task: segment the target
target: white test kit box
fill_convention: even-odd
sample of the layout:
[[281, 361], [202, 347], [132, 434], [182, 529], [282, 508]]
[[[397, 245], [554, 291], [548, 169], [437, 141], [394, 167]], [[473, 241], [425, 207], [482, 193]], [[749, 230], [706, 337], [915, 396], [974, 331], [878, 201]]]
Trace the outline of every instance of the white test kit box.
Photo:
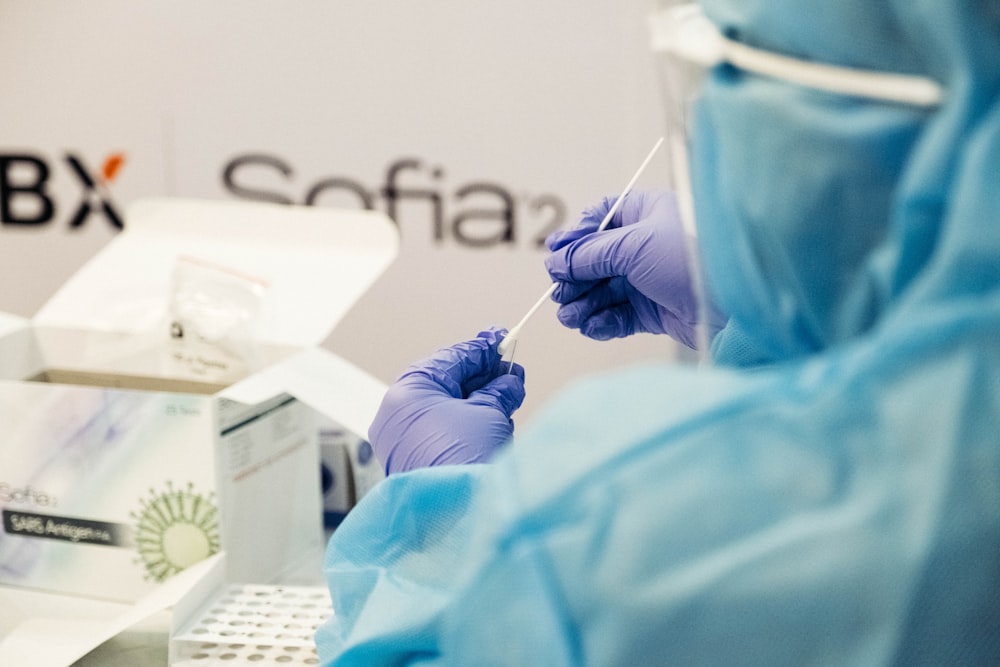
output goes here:
[[[31, 320], [0, 314], [0, 584], [132, 602], [184, 567], [223, 549], [230, 578], [267, 584], [298, 565], [302, 555], [323, 547], [316, 414], [364, 434], [385, 386], [363, 371], [318, 346], [345, 312], [395, 258], [399, 236], [391, 220], [375, 212], [182, 199], [151, 199], [130, 207], [124, 230], [65, 284]], [[179, 301], [179, 267], [186, 263], [198, 270], [209, 267], [208, 280], [195, 279]], [[200, 330], [192, 333], [178, 305], [194, 307]]]

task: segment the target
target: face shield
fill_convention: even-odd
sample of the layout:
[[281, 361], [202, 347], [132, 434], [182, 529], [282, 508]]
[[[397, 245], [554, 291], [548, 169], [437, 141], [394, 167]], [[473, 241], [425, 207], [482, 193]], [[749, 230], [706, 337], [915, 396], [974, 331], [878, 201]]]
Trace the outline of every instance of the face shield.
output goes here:
[[728, 38], [703, 13], [698, 4], [667, 1], [650, 17], [651, 47], [656, 57], [666, 112], [666, 134], [671, 163], [671, 185], [676, 194], [688, 244], [686, 251], [699, 312], [698, 318], [697, 347], [704, 361], [710, 344], [708, 323], [712, 306], [707, 296], [697, 241], [697, 229], [690, 160], [697, 159], [696, 147], [692, 146], [694, 112], [703, 83], [716, 67], [735, 67], [748, 75], [765, 77], [831, 93], [921, 108], [938, 106], [944, 93], [938, 83], [924, 77], [868, 71], [802, 60], [752, 47]]

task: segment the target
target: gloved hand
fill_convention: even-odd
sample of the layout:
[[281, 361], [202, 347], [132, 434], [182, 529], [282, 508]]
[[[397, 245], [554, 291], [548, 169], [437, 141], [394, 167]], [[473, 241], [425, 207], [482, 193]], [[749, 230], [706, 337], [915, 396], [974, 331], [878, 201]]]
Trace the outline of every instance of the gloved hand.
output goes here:
[[[544, 261], [552, 281], [559, 283], [552, 298], [561, 305], [557, 313], [558, 320], [567, 327], [579, 329], [585, 336], [598, 340], [624, 337], [641, 332], [667, 334], [691, 348], [695, 348], [698, 306], [690, 276], [683, 228], [675, 197], [671, 192], [661, 191], [630, 192], [604, 231], [594, 234], [616, 199], [610, 198], [587, 210], [576, 228], [550, 235], [545, 242], [552, 252]], [[726, 318], [711, 304], [706, 304], [707, 325], [711, 337], [724, 326]]]
[[512, 413], [522, 404], [525, 395], [523, 367], [515, 363], [509, 374], [496, 347], [506, 334], [507, 329], [491, 329], [479, 333], [476, 338], [440, 350], [429, 358], [413, 365], [388, 389], [369, 431], [369, 440], [388, 474], [437, 465], [485, 462], [513, 435]]

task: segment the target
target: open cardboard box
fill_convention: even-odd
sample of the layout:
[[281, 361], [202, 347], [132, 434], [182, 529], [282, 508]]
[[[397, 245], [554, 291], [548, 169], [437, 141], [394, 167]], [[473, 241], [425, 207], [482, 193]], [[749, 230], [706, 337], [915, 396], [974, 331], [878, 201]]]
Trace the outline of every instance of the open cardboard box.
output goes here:
[[[317, 345], [395, 257], [399, 238], [393, 222], [379, 213], [238, 202], [157, 199], [138, 202], [127, 211], [125, 229], [63, 286], [31, 320], [0, 314], [0, 585], [127, 602], [137, 601], [174, 573], [220, 550], [225, 551], [228, 580], [269, 584], [298, 566], [302, 555], [323, 548], [315, 415], [363, 435], [385, 388], [381, 382]], [[190, 347], [171, 338], [169, 305], [180, 257], [234, 271], [264, 285], [251, 335], [242, 342], [244, 354], [213, 355], [212, 345]]]

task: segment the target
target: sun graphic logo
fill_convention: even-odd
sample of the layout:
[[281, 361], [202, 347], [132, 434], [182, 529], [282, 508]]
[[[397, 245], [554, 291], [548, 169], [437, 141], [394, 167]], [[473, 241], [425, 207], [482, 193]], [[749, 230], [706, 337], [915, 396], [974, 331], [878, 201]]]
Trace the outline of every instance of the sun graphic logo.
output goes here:
[[151, 488], [148, 497], [141, 501], [141, 509], [129, 514], [135, 522], [135, 544], [148, 578], [159, 583], [219, 551], [220, 545], [218, 511], [214, 501], [214, 494], [203, 495], [195, 492], [190, 482], [185, 489], [175, 489], [171, 482], [167, 482], [166, 491], [157, 491]]

